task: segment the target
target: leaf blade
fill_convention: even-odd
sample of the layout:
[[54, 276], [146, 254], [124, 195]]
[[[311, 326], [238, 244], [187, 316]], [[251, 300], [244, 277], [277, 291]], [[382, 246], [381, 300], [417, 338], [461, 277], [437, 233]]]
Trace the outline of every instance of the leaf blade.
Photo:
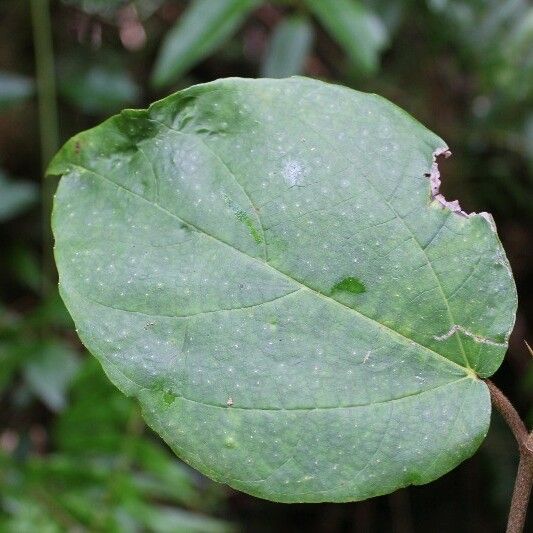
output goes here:
[[[500, 243], [485, 215], [460, 216], [430, 197], [429, 171], [435, 175], [434, 154], [445, 147], [444, 142], [394, 106], [380, 98], [302, 78], [283, 80], [224, 80], [187, 89], [152, 105], [148, 110], [127, 111], [69, 142], [52, 162], [49, 172], [62, 175], [53, 218], [62, 295], [85, 345], [101, 360], [111, 380], [126, 393], [139, 397], [147, 421], [183, 459], [210, 476], [245, 491], [277, 501], [345, 501], [378, 495], [410, 483], [425, 483], [441, 475], [473, 453], [487, 431], [491, 404], [484, 384], [475, 376], [493, 373], [502, 359], [516, 304], [514, 287]], [[479, 291], [480, 279], [492, 289]]]

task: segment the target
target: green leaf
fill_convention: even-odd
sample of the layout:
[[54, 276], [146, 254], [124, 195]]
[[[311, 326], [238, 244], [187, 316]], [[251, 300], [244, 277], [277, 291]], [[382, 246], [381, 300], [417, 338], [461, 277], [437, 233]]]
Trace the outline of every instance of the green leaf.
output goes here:
[[132, 507], [131, 511], [148, 530], [157, 533], [234, 533], [238, 530], [229, 524], [213, 518], [183, 510], [164, 506], [153, 507], [143, 506]]
[[25, 379], [31, 391], [42, 400], [47, 407], [54, 411], [61, 411], [66, 405], [66, 393], [79, 367], [79, 359], [76, 353], [65, 344], [57, 342], [48, 342], [34, 347], [32, 356], [26, 364], [24, 370]]
[[138, 398], [146, 419], [182, 459], [214, 479], [254, 495], [283, 502], [349, 501], [367, 498], [437, 478], [474, 453], [487, 432], [491, 409], [487, 387], [480, 378], [494, 373], [503, 359], [517, 306], [513, 278], [490, 214], [466, 214], [438, 193], [439, 176], [435, 158], [446, 151], [445, 142], [383, 98], [304, 78], [283, 80], [228, 79], [188, 88], [154, 104], [147, 110], [129, 110], [70, 140], [53, 160], [48, 173], [62, 175], [55, 201], [53, 221], [61, 293], [85, 345], [101, 362], [108, 376], [124, 392]]
[[37, 187], [34, 183], [26, 181], [9, 179], [5, 173], [0, 168], [0, 222], [10, 219], [27, 209], [35, 200], [38, 192]]
[[[15, 340], [6, 340], [0, 339], [0, 392], [4, 393], [4, 390], [10, 383], [13, 378], [13, 376], [19, 365], [20, 344]], [[0, 316], [3, 312], [0, 308]]]
[[197, 63], [205, 58], [223, 44], [225, 40], [233, 34], [250, 11], [258, 5], [259, 0], [218, 0], [214, 2], [210, 0], [194, 0], [180, 19], [177, 24], [165, 37], [152, 74], [152, 82], [157, 87], [165, 86], [175, 81]]
[[[122, 395], [104, 378], [103, 373], [97, 361], [85, 360], [72, 386], [72, 398], [67, 409], [62, 413], [57, 422], [55, 432], [55, 439], [61, 450], [73, 455], [78, 455], [90, 458], [96, 455], [106, 455], [123, 448], [128, 424], [134, 408], [130, 400]], [[100, 407], [105, 404], [105, 409]]]
[[29, 78], [16, 74], [0, 71], [0, 111], [1, 111], [11, 106], [32, 96], [34, 92], [34, 82]]
[[87, 113], [106, 114], [118, 111], [122, 107], [135, 103], [139, 100], [140, 90], [128, 71], [123, 65], [119, 58], [99, 51], [99, 61], [80, 61], [80, 57], [73, 57], [65, 58], [60, 64], [59, 89], [62, 95], [73, 104]]
[[273, 33], [261, 72], [262, 77], [281, 78], [302, 73], [305, 63], [312, 46], [313, 36], [313, 29], [308, 20], [301, 17], [294, 17], [285, 19], [277, 25]]
[[18, 244], [9, 250], [7, 262], [10, 267], [10, 272], [14, 279], [21, 283], [22, 285], [30, 288], [37, 292], [41, 289], [42, 282], [41, 261], [33, 249], [25, 244]]
[[304, 0], [307, 5], [326, 29], [344, 50], [353, 66], [364, 74], [373, 74], [379, 66], [380, 53], [386, 45], [388, 41], [386, 28], [378, 17], [362, 4], [355, 0]]

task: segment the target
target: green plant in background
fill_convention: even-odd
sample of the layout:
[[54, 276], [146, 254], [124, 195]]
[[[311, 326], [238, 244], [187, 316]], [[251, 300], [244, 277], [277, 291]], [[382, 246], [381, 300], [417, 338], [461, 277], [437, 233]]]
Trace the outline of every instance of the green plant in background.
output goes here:
[[23, 101], [30, 97], [34, 94], [34, 85], [32, 80], [26, 77], [11, 73], [5, 72], [0, 72], [0, 110], [4, 110], [15, 104]]
[[[501, 364], [514, 322], [517, 301], [512, 274], [490, 214], [467, 214], [454, 202], [447, 202], [441, 193], [436, 156], [449, 153], [445, 143], [398, 108], [377, 97], [303, 78], [276, 81], [234, 79], [195, 86], [153, 104], [148, 110], [129, 110], [70, 140], [52, 161], [47, 173], [62, 176], [55, 201], [53, 223], [61, 294], [83, 341], [119, 389], [139, 400], [146, 420], [185, 461], [212, 478], [257, 496], [283, 502], [354, 501], [388, 493], [405, 486], [433, 481], [473, 454], [488, 432], [491, 407], [489, 388], [484, 382]], [[513, 502], [509, 531], [520, 531], [533, 478], [527, 431], [520, 439], [523, 462], [516, 487], [525, 493]]]
[[[0, 222], [5, 221], [17, 215], [34, 203], [37, 197], [37, 187], [31, 182], [17, 180], [13, 181], [7, 176], [5, 171], [0, 168]], [[29, 78], [6, 72], [0, 72], [0, 111], [4, 111], [26, 100], [34, 94], [34, 84]]]
[[95, 54], [90, 54], [80, 61], [80, 50], [68, 57], [63, 58], [59, 66], [59, 93], [74, 106], [88, 114], [97, 115], [112, 113], [127, 105], [135, 104], [139, 101], [140, 89], [131, 76], [121, 57], [108, 50], [102, 50]]
[[262, 77], [277, 78], [281, 78], [290, 76], [303, 71], [304, 65], [312, 46], [313, 34], [312, 28], [305, 18], [294, 16], [279, 23], [274, 30], [265, 61], [262, 65], [261, 72]]
[[0, 222], [7, 220], [22, 212], [33, 203], [35, 202], [37, 195], [37, 188], [34, 183], [19, 180], [15, 181], [10, 180], [0, 168]]
[[[261, 4], [260, 0], [218, 0], [215, 4], [209, 0], [193, 0], [177, 26], [166, 35], [155, 66], [152, 79], [155, 87], [165, 86], [176, 80], [195, 64], [216, 50], [238, 27], [252, 10]], [[349, 0], [303, 0], [300, 9], [313, 14], [345, 51], [353, 68], [364, 74], [370, 74], [378, 70], [379, 54], [387, 42], [387, 34], [383, 23], [363, 3]], [[296, 19], [283, 21], [273, 34], [270, 48], [264, 59], [263, 74], [281, 77], [303, 72], [304, 62], [312, 43], [313, 28], [307, 17], [301, 16]]]
[[[31, 458], [24, 462], [0, 453], [1, 470], [0, 479], [3, 489], [0, 501], [8, 516], [0, 521], [0, 525], [7, 531], [60, 531], [85, 527], [92, 531], [136, 531], [144, 529], [159, 532], [203, 532], [224, 533], [233, 529], [230, 525], [181, 508], [215, 510], [219, 498], [213, 485], [202, 487], [201, 480], [191, 471], [171, 457], [146, 433], [136, 406], [112, 387], [105, 379], [98, 364], [87, 358], [73, 385], [74, 392], [70, 405], [57, 419], [54, 430], [55, 452], [46, 458]], [[104, 403], [106, 408], [94, 409], [96, 403]], [[57, 373], [62, 367], [58, 364], [55, 368]]]

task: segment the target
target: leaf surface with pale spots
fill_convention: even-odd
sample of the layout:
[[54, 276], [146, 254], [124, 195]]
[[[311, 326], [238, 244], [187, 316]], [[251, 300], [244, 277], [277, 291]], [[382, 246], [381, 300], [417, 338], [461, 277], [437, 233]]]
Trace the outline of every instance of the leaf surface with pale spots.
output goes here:
[[147, 421], [182, 459], [210, 477], [256, 496], [284, 502], [350, 501], [367, 498], [436, 479], [474, 453], [488, 430], [491, 400], [481, 378], [493, 374], [500, 365], [514, 320], [517, 299], [509, 265], [489, 215], [453, 212], [432, 189], [429, 176], [438, 177], [434, 158], [447, 148], [444, 142], [400, 109], [379, 97], [303, 78], [279, 80], [226, 79], [185, 89], [143, 110], [128, 110], [71, 139], [54, 158], [48, 173], [62, 175], [55, 201], [53, 220], [61, 293], [85, 345], [101, 362], [111, 380], [126, 393], [138, 398]]

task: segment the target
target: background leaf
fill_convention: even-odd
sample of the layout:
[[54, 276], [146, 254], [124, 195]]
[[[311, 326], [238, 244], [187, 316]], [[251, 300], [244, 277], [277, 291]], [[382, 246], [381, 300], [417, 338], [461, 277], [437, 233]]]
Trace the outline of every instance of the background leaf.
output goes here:
[[79, 367], [79, 358], [76, 352], [63, 343], [49, 343], [40, 345], [36, 350], [34, 346], [30, 351], [32, 356], [25, 365], [24, 370], [25, 379], [31, 391], [40, 398], [47, 407], [53, 411], [61, 411], [67, 405], [66, 394]]
[[487, 432], [490, 415], [490, 396], [480, 377], [491, 375], [501, 364], [517, 306], [513, 278], [489, 214], [468, 215], [438, 194], [436, 156], [447, 149], [445, 142], [382, 98], [303, 78], [281, 80], [229, 79], [192, 87], [153, 104], [148, 110], [128, 110], [68, 142], [53, 160], [48, 172], [63, 175], [56, 197], [53, 223], [62, 296], [87, 347], [100, 359], [109, 377], [123, 392], [138, 397], [147, 421], [182, 458], [210, 477], [252, 494], [278, 501], [343, 501], [364, 499], [408, 485], [426, 483], [447, 472], [475, 451]]
[[63, 59], [60, 63], [59, 76], [59, 91], [70, 103], [90, 114], [108, 114], [117, 111], [121, 108], [137, 103], [140, 96], [140, 89], [118, 57], [100, 52], [97, 60], [87, 59], [81, 63], [78, 57], [71, 56]]
[[7, 220], [17, 215], [29, 207], [36, 200], [38, 191], [35, 184], [27, 181], [9, 179], [5, 173], [0, 168], [0, 222]]
[[0, 111], [1, 111], [11, 106], [32, 96], [35, 89], [33, 80], [27, 77], [3, 71], [0, 71]]
[[309, 22], [306, 18], [298, 17], [293, 17], [285, 19], [277, 25], [271, 37], [267, 53], [262, 66], [261, 73], [262, 77], [281, 78], [303, 73], [304, 66], [311, 49], [313, 40], [313, 29]]
[[304, 0], [306, 4], [325, 28], [339, 44], [343, 48], [349, 59], [358, 72], [367, 75], [376, 71], [379, 65], [379, 54], [386, 45], [388, 41], [386, 29], [378, 17], [361, 3], [355, 0]]
[[258, 0], [218, 0], [214, 3], [210, 0], [193, 0], [187, 10], [174, 28], [165, 37], [155, 65], [152, 77], [153, 84], [158, 87], [170, 84], [223, 43], [237, 28], [251, 10], [259, 4]]

